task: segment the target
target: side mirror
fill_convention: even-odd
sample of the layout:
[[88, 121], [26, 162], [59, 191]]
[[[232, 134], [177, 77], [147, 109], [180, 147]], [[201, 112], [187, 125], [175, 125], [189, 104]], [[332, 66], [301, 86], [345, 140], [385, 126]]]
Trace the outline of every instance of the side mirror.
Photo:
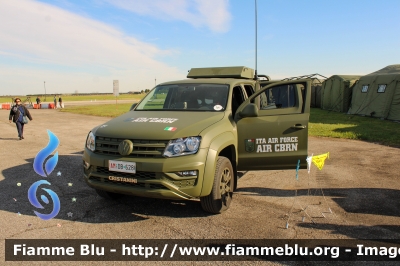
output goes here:
[[131, 106], [129, 111], [131, 111], [136, 107], [137, 103], [133, 103], [135, 104], [131, 104], [133, 105]]
[[243, 110], [239, 113], [240, 116], [244, 118], [245, 117], [257, 117], [258, 115], [258, 109], [256, 105], [252, 103], [249, 103], [249, 104], [245, 106]]

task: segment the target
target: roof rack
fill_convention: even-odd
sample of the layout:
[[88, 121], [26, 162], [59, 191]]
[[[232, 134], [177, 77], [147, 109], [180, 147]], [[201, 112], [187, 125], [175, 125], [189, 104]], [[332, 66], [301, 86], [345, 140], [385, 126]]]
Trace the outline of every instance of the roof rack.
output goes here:
[[254, 70], [250, 68], [243, 66], [234, 66], [232, 67], [220, 67], [198, 68], [192, 68], [189, 72], [187, 76], [187, 78], [237, 78], [252, 79], [254, 76]]

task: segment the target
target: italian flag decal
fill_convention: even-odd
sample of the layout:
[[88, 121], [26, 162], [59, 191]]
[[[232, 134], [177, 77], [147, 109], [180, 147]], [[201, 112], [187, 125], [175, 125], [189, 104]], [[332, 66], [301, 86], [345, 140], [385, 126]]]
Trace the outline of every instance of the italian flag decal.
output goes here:
[[174, 127], [167, 127], [163, 130], [170, 131], [174, 131], [178, 128]]

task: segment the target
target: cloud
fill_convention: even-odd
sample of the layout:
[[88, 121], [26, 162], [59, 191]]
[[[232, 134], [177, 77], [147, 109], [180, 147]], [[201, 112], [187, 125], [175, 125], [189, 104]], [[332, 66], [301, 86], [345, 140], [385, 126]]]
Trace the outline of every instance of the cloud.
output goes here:
[[[126, 79], [133, 87], [137, 85], [142, 88], [149, 82], [145, 80], [145, 76], [158, 76], [157, 80], [163, 80], [175, 78], [182, 78], [182, 74], [176, 69], [156, 60], [158, 57], [174, 53], [174, 51], [162, 50], [154, 45], [140, 41], [116, 29], [105, 24], [61, 9], [47, 4], [28, 0], [19, 0], [17, 1], [2, 1], [0, 5], [0, 60], [0, 69], [11, 69], [16, 66], [20, 74], [19, 79], [34, 78], [30, 75], [24, 76], [28, 71], [36, 69], [35, 73], [45, 75], [45, 69], [51, 69], [47, 76], [56, 73], [80, 73], [80, 78], [99, 76], [108, 77], [112, 79]], [[5, 61], [14, 63], [12, 67], [5, 65]], [[99, 91], [105, 90], [100, 85]], [[66, 80], [72, 80], [71, 76]], [[57, 72], [56, 69], [63, 69]], [[3, 92], [1, 83], [0, 88]], [[41, 68], [40, 72], [37, 67]]]
[[138, 14], [150, 16], [162, 20], [178, 20], [186, 22], [196, 27], [206, 26], [215, 32], [225, 32], [229, 30], [231, 16], [228, 10], [228, 0], [137, 0], [133, 1], [127, 0], [104, 0], [108, 3], [122, 9]]

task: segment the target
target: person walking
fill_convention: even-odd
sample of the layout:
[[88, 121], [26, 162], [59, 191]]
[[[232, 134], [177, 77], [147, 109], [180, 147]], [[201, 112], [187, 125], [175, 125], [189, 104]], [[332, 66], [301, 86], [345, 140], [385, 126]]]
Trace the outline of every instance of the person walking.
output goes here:
[[57, 109], [57, 98], [55, 94], [54, 96], [54, 100], [53, 98], [54, 104], [54, 109]]
[[21, 104], [21, 102], [20, 98], [15, 98], [15, 105], [11, 108], [9, 118], [9, 122], [11, 123], [12, 122], [16, 123], [17, 130], [18, 132], [18, 136], [20, 140], [24, 139], [24, 138], [23, 134], [25, 121], [24, 120], [24, 116], [27, 116], [32, 121], [32, 117], [29, 111], [25, 106]]
[[36, 100], [37, 104], [39, 105], [41, 101], [39, 97], [37, 97]]
[[59, 98], [59, 102], [60, 108], [63, 108], [62, 103], [62, 99], [60, 95]]

